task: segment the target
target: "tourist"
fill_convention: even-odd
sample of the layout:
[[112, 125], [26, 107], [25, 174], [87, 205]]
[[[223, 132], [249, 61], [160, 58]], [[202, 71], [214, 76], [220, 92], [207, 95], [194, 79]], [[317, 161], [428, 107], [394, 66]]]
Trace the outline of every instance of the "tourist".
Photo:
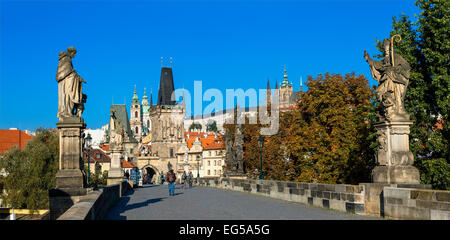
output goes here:
[[165, 178], [162, 170], [161, 173], [160, 177], [159, 182], [161, 185], [164, 184], [165, 180]]
[[193, 175], [191, 171], [189, 171], [188, 178], [189, 188], [191, 188], [192, 187]]
[[182, 180], [181, 183], [183, 187], [183, 189], [185, 189], [187, 184], [187, 175], [185, 171], [184, 171], [182, 175], [181, 180]]
[[174, 196], [174, 189], [176, 178], [175, 174], [172, 169], [167, 173], [166, 181], [167, 179], [168, 183], [169, 193], [170, 196]]

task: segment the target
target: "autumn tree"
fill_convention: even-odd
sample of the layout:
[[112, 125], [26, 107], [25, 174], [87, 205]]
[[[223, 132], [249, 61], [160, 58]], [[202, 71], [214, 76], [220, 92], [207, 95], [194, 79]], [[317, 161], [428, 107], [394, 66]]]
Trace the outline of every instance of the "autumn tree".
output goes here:
[[374, 163], [374, 156], [373, 149], [367, 141], [372, 131], [370, 126], [369, 115], [371, 111], [371, 104], [370, 100], [372, 93], [368, 85], [367, 79], [363, 75], [348, 74], [343, 77], [339, 74], [331, 74], [327, 73], [324, 75], [320, 74], [317, 78], [308, 77], [308, 91], [303, 93], [297, 109], [293, 110], [292, 117], [285, 143], [289, 150], [292, 158], [291, 169], [296, 174], [295, 181], [308, 182], [339, 183], [354, 183], [367, 180]]

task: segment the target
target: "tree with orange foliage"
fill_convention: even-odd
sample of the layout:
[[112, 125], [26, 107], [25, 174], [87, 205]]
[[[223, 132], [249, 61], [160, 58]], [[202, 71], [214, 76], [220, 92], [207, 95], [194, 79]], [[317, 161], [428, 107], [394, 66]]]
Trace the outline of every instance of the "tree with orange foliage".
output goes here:
[[308, 91], [303, 93], [297, 109], [293, 110], [287, 135], [284, 143], [290, 151], [292, 162], [291, 166], [295, 176], [295, 181], [308, 182], [335, 183], [356, 183], [362, 181], [370, 181], [370, 171], [374, 164], [374, 148], [370, 144], [373, 130], [371, 126], [370, 115], [373, 110], [370, 100], [372, 93], [368, 85], [367, 79], [362, 75], [348, 74], [343, 77], [339, 74], [331, 74], [327, 73], [324, 75], [320, 74], [317, 78], [308, 77]]

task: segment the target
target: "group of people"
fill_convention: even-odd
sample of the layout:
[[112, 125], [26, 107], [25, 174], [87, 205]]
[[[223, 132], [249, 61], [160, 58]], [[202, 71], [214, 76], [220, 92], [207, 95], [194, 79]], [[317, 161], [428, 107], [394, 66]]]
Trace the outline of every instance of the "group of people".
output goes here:
[[[164, 179], [164, 175], [162, 172], [160, 176], [160, 180], [161, 184], [163, 184], [165, 179], [168, 183], [169, 192], [169, 196], [174, 196], [176, 177], [176, 176], [172, 169], [167, 173], [167, 175]], [[188, 187], [190, 188], [192, 187], [193, 175], [191, 171], [190, 170], [188, 174], [184, 171], [181, 177], [181, 181], [180, 182], [182, 185], [184, 189]]]

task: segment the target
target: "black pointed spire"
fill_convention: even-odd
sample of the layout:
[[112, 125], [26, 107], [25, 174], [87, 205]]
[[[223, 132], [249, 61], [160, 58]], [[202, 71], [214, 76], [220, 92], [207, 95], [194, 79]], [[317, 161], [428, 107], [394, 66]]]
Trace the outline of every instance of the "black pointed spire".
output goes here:
[[174, 91], [174, 86], [172, 68], [170, 67], [162, 67], [161, 70], [160, 87], [159, 85], [158, 99], [157, 104], [160, 105], [175, 105], [175, 101], [171, 101], [171, 96]]
[[276, 79], [275, 88], [276, 89], [278, 89], [278, 86], [277, 81]]

